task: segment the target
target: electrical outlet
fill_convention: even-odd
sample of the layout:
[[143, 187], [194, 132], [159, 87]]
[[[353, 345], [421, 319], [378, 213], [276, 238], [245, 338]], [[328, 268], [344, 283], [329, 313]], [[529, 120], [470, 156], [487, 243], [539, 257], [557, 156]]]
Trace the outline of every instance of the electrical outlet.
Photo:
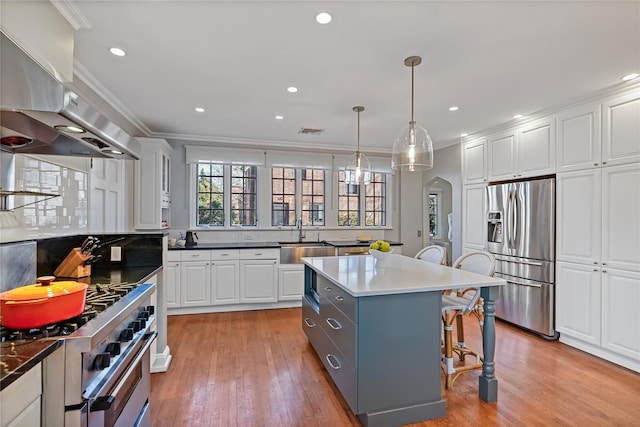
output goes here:
[[111, 249], [111, 256], [110, 258], [112, 262], [118, 262], [122, 260], [121, 257], [121, 247], [117, 246], [113, 246], [109, 249]]

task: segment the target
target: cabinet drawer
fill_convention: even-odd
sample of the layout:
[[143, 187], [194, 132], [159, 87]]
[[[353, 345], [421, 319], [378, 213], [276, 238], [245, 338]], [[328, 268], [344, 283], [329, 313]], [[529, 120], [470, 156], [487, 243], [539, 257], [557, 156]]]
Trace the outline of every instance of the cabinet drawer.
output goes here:
[[280, 249], [271, 249], [257, 248], [255, 249], [246, 249], [240, 250], [240, 259], [279, 259]]
[[339, 286], [332, 283], [323, 277], [318, 276], [318, 292], [328, 300], [354, 322], [356, 321], [356, 299], [341, 288]]
[[181, 252], [184, 252], [182, 251], [175, 250], [171, 250], [167, 252], [167, 261], [172, 262], [178, 262], [182, 260], [181, 256]]
[[302, 298], [302, 328], [311, 344], [315, 346], [317, 345], [317, 341], [322, 338], [322, 330], [320, 324], [320, 317], [313, 308], [308, 301], [304, 295]]
[[336, 345], [348, 360], [355, 364], [356, 346], [357, 341], [355, 324], [333, 304], [325, 298], [321, 296], [320, 301], [320, 325], [327, 335]]
[[320, 332], [320, 336], [313, 345], [322, 363], [338, 388], [354, 414], [359, 413], [357, 406], [356, 370], [354, 365], [347, 359], [337, 347], [321, 329]]
[[203, 250], [180, 250], [181, 257], [181, 261], [192, 261], [209, 260], [210, 258], [209, 251]]
[[211, 260], [235, 260], [239, 259], [239, 250], [215, 250], [210, 252]]

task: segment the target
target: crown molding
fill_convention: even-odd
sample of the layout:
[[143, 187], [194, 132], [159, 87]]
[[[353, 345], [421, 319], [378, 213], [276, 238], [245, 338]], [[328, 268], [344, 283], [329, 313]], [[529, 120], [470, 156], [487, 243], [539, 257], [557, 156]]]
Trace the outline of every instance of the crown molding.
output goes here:
[[80, 11], [76, 6], [72, 0], [50, 0], [53, 5], [72, 27], [76, 31], [83, 29], [91, 29], [92, 27], [90, 22]]

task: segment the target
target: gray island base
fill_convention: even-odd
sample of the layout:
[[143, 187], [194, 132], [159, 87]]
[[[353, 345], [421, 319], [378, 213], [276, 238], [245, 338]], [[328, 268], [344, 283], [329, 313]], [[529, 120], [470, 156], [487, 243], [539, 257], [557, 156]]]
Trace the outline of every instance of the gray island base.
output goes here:
[[[349, 257], [305, 258], [305, 292], [302, 303], [302, 327], [316, 353], [352, 411], [366, 427], [386, 427], [412, 423], [445, 416], [446, 406], [441, 394], [441, 288], [432, 290], [391, 285], [397, 293], [380, 286], [382, 282], [396, 278], [393, 262], [384, 270], [376, 268], [371, 257], [357, 256]], [[497, 382], [493, 360], [494, 338], [494, 316], [492, 311], [485, 325], [485, 365], [479, 384], [480, 397], [487, 402], [497, 401]], [[499, 286], [483, 287], [483, 295], [492, 305], [499, 294]], [[406, 268], [414, 262], [400, 259], [395, 267], [404, 267], [403, 278], [408, 281]], [[483, 285], [501, 285], [500, 279], [484, 278], [490, 282]], [[415, 265], [423, 283], [426, 277], [421, 265]], [[474, 275], [462, 279], [478, 281], [482, 276]], [[449, 280], [453, 278], [441, 276], [433, 281]]]

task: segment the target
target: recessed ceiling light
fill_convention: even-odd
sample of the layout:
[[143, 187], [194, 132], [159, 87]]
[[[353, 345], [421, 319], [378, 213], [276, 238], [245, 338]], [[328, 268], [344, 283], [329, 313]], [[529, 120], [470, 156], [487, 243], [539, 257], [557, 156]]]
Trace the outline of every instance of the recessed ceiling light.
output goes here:
[[115, 47], [111, 47], [109, 50], [113, 55], [120, 56], [125, 56], [126, 54], [127, 53], [123, 50], [119, 48]]
[[122, 155], [125, 154], [121, 151], [113, 149], [104, 149], [101, 151], [108, 154], [118, 155]]
[[449, 107], [449, 111], [456, 111], [460, 108], [456, 106], [451, 106], [453, 107]]
[[460, 134], [461, 137], [465, 137], [468, 136], [468, 133], [464, 133]]
[[295, 87], [291, 86], [287, 88], [287, 91], [291, 93], [295, 93], [299, 90]]
[[275, 118], [277, 120], [282, 120], [285, 118], [281, 115], [275, 115], [274, 119]]
[[522, 114], [515, 114], [513, 117], [513, 119], [518, 119], [524, 117], [524, 115]]
[[640, 76], [638, 73], [630, 73], [632, 74], [628, 74], [622, 77], [621, 80], [626, 81], [634, 79]]
[[327, 24], [331, 22], [332, 20], [332, 16], [330, 13], [326, 12], [321, 12], [317, 14], [315, 18], [317, 23], [322, 24]]
[[201, 107], [197, 107], [196, 106], [195, 111], [201, 113], [205, 111], [205, 109]]

